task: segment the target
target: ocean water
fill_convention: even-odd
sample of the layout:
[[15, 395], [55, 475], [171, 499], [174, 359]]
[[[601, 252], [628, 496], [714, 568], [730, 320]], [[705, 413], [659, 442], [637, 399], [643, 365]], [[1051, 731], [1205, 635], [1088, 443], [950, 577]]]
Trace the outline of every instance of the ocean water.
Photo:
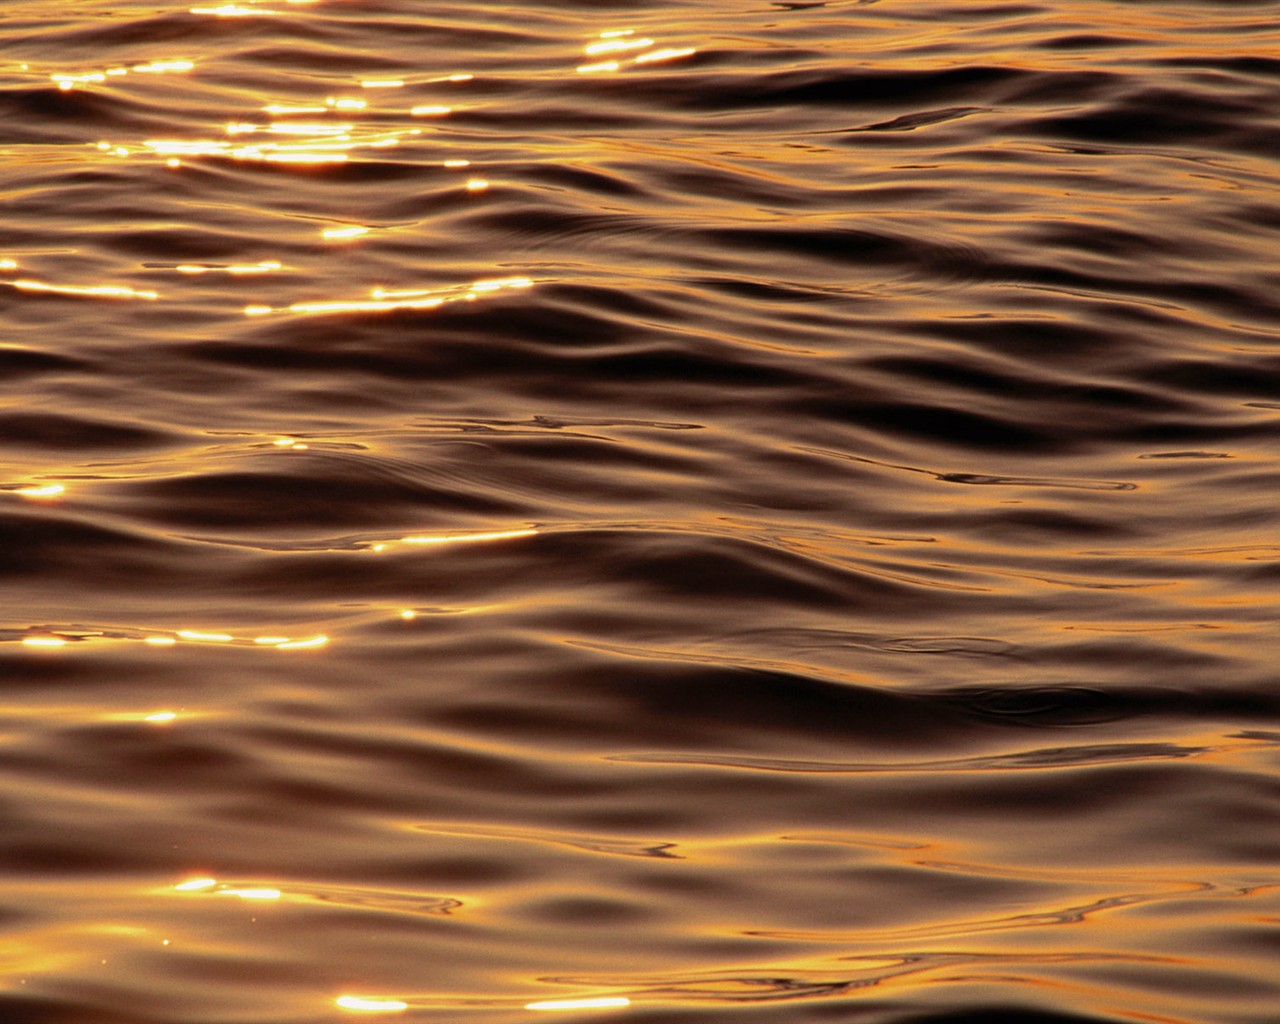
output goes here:
[[652, 1024], [1277, 1024], [1280, 1010], [1280, 5], [1272, 1], [475, 0], [2, 0], [0, 24], [0, 1016], [1, 1024], [504, 1024], [533, 1019]]

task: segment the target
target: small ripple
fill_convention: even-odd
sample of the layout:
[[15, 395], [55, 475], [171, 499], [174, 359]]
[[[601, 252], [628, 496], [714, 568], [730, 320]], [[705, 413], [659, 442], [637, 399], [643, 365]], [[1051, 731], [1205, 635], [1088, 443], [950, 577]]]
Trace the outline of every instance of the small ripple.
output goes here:
[[[1117, 962], [1173, 965], [1175, 958], [1107, 953], [984, 953], [894, 952], [877, 955], [852, 955], [839, 957], [840, 968], [809, 970], [799, 975], [784, 966], [746, 971], [704, 971], [668, 974], [571, 976], [542, 979], [553, 984], [624, 990], [638, 1007], [653, 1002], [741, 1004], [784, 1002], [831, 998], [878, 986], [886, 982], [941, 971], [961, 971], [966, 980], [978, 980], [988, 971], [997, 972], [1003, 981], [1018, 964], [1050, 965]], [[1034, 1022], [1038, 1019], [1032, 1014], [1024, 1019]], [[1087, 1020], [1067, 1017], [1058, 1020]]]
[[576, 835], [546, 830], [526, 830], [468, 825], [453, 826], [442, 823], [413, 825], [416, 830], [435, 834], [551, 844], [615, 856], [668, 859], [683, 859], [682, 855], [675, 852], [678, 844], [671, 842]]
[[[861, 126], [836, 130], [843, 133], [874, 132], [905, 132], [948, 122], [983, 112], [989, 108], [977, 107], [947, 107], [942, 109], [921, 111], [897, 117], [890, 120]], [[832, 132], [823, 132], [822, 134], [832, 134]]]
[[1211, 752], [1211, 748], [1162, 743], [1122, 743], [1065, 747], [1043, 748], [1000, 755], [918, 762], [847, 762], [811, 761], [729, 755], [677, 755], [655, 754], [613, 755], [606, 759], [621, 762], [738, 768], [771, 772], [833, 774], [871, 774], [1008, 771], [1013, 770], [1054, 770], [1108, 765], [1138, 761], [1155, 761], [1198, 757]]
[[796, 450], [819, 456], [931, 476], [941, 482], [972, 485], [1040, 487], [1064, 489], [1104, 491], [1131, 491], [1137, 489], [1137, 485], [1129, 482], [1070, 479], [1066, 478], [1001, 476], [991, 474], [956, 472], [941, 472], [923, 468], [891, 463], [863, 456], [821, 448], [797, 447]]
[[448, 916], [464, 906], [464, 901], [450, 897], [424, 895], [420, 893], [351, 886], [282, 881], [240, 880], [196, 878], [172, 886], [172, 891], [195, 897], [230, 897], [254, 901], [290, 903], [304, 905], [335, 906], [413, 916]]

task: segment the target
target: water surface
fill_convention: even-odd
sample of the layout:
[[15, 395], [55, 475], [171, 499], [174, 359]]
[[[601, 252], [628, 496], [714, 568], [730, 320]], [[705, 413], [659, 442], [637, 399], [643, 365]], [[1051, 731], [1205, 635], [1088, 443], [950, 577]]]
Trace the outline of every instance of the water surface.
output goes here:
[[356, 1018], [503, 1024], [531, 1018], [689, 1023], [1274, 1024], [1280, 1004], [1280, 664], [1277, 427], [1280, 404], [1280, 4], [1256, 2], [560, 2], [7, 0], [0, 10], [0, 873], [0, 1019], [15, 1024], [312, 1024]]

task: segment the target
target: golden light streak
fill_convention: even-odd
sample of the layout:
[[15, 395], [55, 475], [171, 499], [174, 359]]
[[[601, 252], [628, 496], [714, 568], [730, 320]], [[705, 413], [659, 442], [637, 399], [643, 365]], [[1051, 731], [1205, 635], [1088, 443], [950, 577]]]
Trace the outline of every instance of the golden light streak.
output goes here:
[[275, 648], [279, 650], [310, 649], [326, 646], [329, 642], [329, 638], [324, 634], [304, 640], [290, 641], [276, 644]]
[[536, 535], [538, 531], [532, 528], [472, 534], [407, 536], [400, 539], [402, 543], [418, 545], [442, 545], [458, 543], [466, 543], [496, 541], [526, 537]]
[[524, 1008], [528, 1010], [543, 1011], [554, 1011], [621, 1008], [630, 1006], [630, 999], [626, 997], [597, 997], [580, 999], [539, 1001], [526, 1004]]
[[[234, 122], [224, 127], [224, 132], [236, 141], [202, 139], [195, 140], [149, 139], [141, 143], [151, 154], [163, 158], [194, 157], [217, 157], [236, 160], [304, 164], [345, 163], [351, 151], [368, 148], [387, 148], [399, 145], [402, 138], [423, 135], [423, 129], [382, 130], [357, 132], [356, 126], [349, 124], [299, 123], [276, 123], [265, 125], [243, 122]], [[239, 137], [251, 135], [296, 137], [298, 141], [238, 141]]]
[[200, 15], [208, 15], [220, 17], [240, 17], [277, 15], [281, 12], [266, 9], [242, 7], [230, 4], [219, 7], [190, 8], [188, 13]]
[[6, 258], [7, 259], [0, 259], [0, 269], [10, 270], [18, 268], [18, 264], [15, 260]]
[[282, 894], [280, 890], [268, 888], [247, 888], [243, 889], [227, 889], [219, 890], [218, 894], [234, 896], [248, 900], [260, 900], [265, 901], [281, 899]]
[[337, 1006], [351, 1011], [372, 1013], [381, 1012], [401, 1012], [409, 1008], [407, 1003], [399, 1000], [389, 999], [380, 999], [346, 995], [338, 997], [335, 1001]]
[[345, 98], [327, 98], [326, 103], [328, 107], [341, 110], [362, 110], [368, 107], [367, 101], [361, 99]]
[[54, 285], [33, 280], [23, 279], [7, 283], [20, 290], [30, 292], [106, 298], [140, 299], [153, 301], [159, 298], [158, 293], [147, 290], [140, 290], [122, 286], [111, 286], [107, 285], [91, 286]]
[[155, 636], [143, 638], [145, 643], [157, 646], [169, 646], [175, 644], [179, 639], [195, 642], [264, 647], [269, 646], [279, 649], [286, 650], [319, 648], [327, 645], [330, 641], [329, 636], [321, 634], [306, 638], [298, 639], [283, 635], [260, 636], [253, 638], [238, 638], [231, 634], [210, 632], [201, 630], [179, 630], [175, 637], [163, 636]]
[[[532, 288], [535, 284], [528, 278], [495, 278], [491, 280], [476, 280], [463, 289], [467, 295], [473, 292], [497, 292], [504, 288]], [[371, 292], [377, 300], [401, 300], [401, 298], [414, 298], [418, 296], [440, 296], [446, 289], [417, 288], [401, 292], [389, 292], [384, 288], [376, 288]]]
[[613, 38], [586, 46], [584, 52], [588, 55], [607, 53], [622, 52], [646, 48], [654, 45], [654, 40], [646, 38], [639, 39], [619, 38]]
[[157, 726], [166, 725], [176, 720], [179, 716], [177, 712], [171, 711], [162, 711], [158, 712], [130, 712], [106, 714], [101, 716], [102, 720], [107, 721], [138, 723], [145, 723]]
[[422, 105], [413, 107], [410, 112], [411, 116], [417, 117], [428, 116], [442, 116], [451, 113], [452, 108], [441, 105]]
[[470, 161], [466, 159], [458, 159], [448, 159], [443, 162], [443, 166], [447, 168], [462, 168], [470, 166]]
[[696, 52], [695, 48], [689, 47], [687, 48], [666, 48], [637, 56], [634, 61], [637, 64], [664, 61], [687, 56]]
[[[183, 630], [174, 635], [160, 634], [144, 635], [139, 631], [122, 630], [88, 631], [81, 629], [50, 628], [48, 633], [24, 637], [21, 642], [31, 647], [62, 647], [69, 643], [94, 640], [139, 642], [154, 647], [171, 647], [182, 641], [233, 645], [242, 647], [271, 648], [287, 650], [296, 650], [320, 648], [330, 644], [330, 638], [323, 634], [300, 638], [283, 635], [266, 635], [250, 638], [197, 630]], [[170, 721], [176, 714], [172, 712], [158, 712], [147, 716], [131, 713], [122, 716], [124, 721]]]
[[41, 500], [60, 497], [66, 492], [63, 484], [49, 484], [19, 488], [14, 492], [26, 498]]
[[408, 609], [399, 612], [399, 617], [404, 620], [409, 621], [416, 619], [417, 615], [415, 611]]
[[[494, 279], [484, 279], [473, 282], [465, 288], [465, 294], [494, 292], [507, 289], [522, 289], [531, 288], [534, 283], [530, 278], [517, 276], [508, 278]], [[404, 290], [390, 291], [380, 288], [376, 288], [371, 291], [375, 299], [400, 299], [431, 295], [440, 295], [449, 290], [442, 289], [428, 290]]]
[[197, 878], [179, 884], [174, 886], [175, 891], [197, 891], [207, 889], [218, 885], [217, 880], [212, 878]]
[[289, 312], [301, 314], [322, 314], [346, 312], [377, 312], [398, 309], [427, 309], [439, 307], [445, 303], [444, 298], [427, 298], [423, 299], [398, 301], [370, 300], [294, 303], [287, 308]]
[[75, 84], [92, 83], [99, 83], [105, 81], [106, 75], [102, 72], [92, 72], [75, 75], [62, 73], [50, 74], [50, 79], [56, 81], [61, 89], [71, 89]]
[[278, 261], [262, 261], [257, 264], [249, 265], [233, 265], [225, 268], [227, 273], [234, 275], [253, 274], [277, 271], [283, 269], [283, 265]]
[[249, 130], [256, 131], [264, 130], [272, 134], [336, 136], [347, 137], [355, 126], [351, 124], [284, 123], [274, 123], [267, 126], [249, 126]]
[[191, 71], [195, 66], [193, 62], [182, 60], [175, 61], [160, 61], [144, 64], [134, 65], [131, 70], [140, 73], [162, 74], [167, 73]]
[[276, 115], [310, 114], [325, 113], [327, 108], [324, 106], [292, 106], [280, 104], [272, 104], [261, 108], [263, 112]]
[[208, 273], [225, 273], [231, 275], [248, 275], [274, 272], [282, 269], [282, 264], [277, 261], [263, 261], [256, 264], [223, 266], [195, 264], [180, 264], [172, 268], [177, 272], [186, 275], [200, 275]]
[[393, 80], [365, 80], [360, 82], [360, 86], [365, 89], [386, 88], [403, 88], [406, 84], [403, 80], [395, 79]]
[[163, 156], [173, 154], [184, 156], [231, 156], [233, 151], [231, 146], [223, 142], [200, 141], [162, 140], [146, 140], [143, 144], [149, 148], [155, 154]]
[[512, 288], [520, 289], [531, 288], [534, 283], [530, 278], [518, 276], [507, 278], [478, 280], [471, 285], [471, 290], [478, 292], [489, 292]]
[[193, 62], [182, 60], [160, 61], [134, 65], [130, 68], [116, 66], [101, 70], [74, 73], [70, 72], [53, 72], [48, 77], [58, 83], [60, 89], [68, 89], [77, 85], [102, 83], [108, 78], [118, 78], [127, 76], [131, 73], [146, 74], [164, 74], [191, 71], [195, 66]]
[[277, 308], [259, 305], [246, 306], [243, 311], [246, 316], [261, 316], [279, 312], [301, 315], [322, 315], [355, 312], [379, 312], [403, 309], [433, 309], [456, 301], [474, 301], [481, 295], [508, 289], [531, 288], [535, 282], [524, 277], [507, 278], [476, 281], [469, 285], [446, 288], [402, 291], [390, 291], [380, 288], [373, 288], [369, 299], [298, 302], [286, 307]]
[[323, 238], [327, 240], [342, 240], [359, 237], [368, 233], [372, 230], [368, 227], [362, 226], [348, 226], [346, 227], [324, 229], [321, 233]]
[[466, 183], [466, 189], [470, 192], [478, 192], [487, 190], [491, 185], [487, 180], [479, 178], [471, 178]]
[[[628, 29], [600, 33], [599, 41], [586, 44], [583, 52], [588, 56], [636, 53], [627, 63], [637, 65], [665, 61], [687, 56], [697, 52], [693, 47], [669, 47], [641, 52], [655, 45], [655, 40], [648, 38], [631, 38], [634, 34], [633, 30]], [[579, 66], [576, 70], [581, 74], [619, 71], [623, 63], [618, 60], [608, 59]]]

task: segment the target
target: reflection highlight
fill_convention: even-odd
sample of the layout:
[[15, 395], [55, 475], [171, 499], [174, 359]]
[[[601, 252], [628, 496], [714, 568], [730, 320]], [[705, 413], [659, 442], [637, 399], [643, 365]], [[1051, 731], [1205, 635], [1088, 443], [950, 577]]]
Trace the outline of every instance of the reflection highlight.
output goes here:
[[[201, 157], [260, 163], [314, 165], [346, 163], [356, 150], [395, 148], [402, 140], [422, 135], [422, 129], [362, 129], [353, 124], [274, 123], [264, 125], [247, 122], [233, 122], [224, 127], [225, 134], [237, 140], [203, 139], [186, 140], [157, 138], [144, 140], [141, 144], [149, 154], [167, 161]], [[297, 141], [257, 141], [250, 143], [238, 141], [238, 137], [253, 135], [276, 136]], [[100, 143], [98, 147], [110, 150], [123, 157], [130, 156], [130, 151], [124, 147], [111, 148], [111, 143]]]
[[398, 1000], [345, 995], [338, 997], [335, 1001], [337, 1006], [350, 1011], [372, 1013], [401, 1012], [408, 1009], [408, 1003]]
[[242, 312], [247, 316], [255, 317], [284, 313], [299, 315], [323, 315], [364, 312], [383, 312], [402, 309], [409, 310], [434, 309], [448, 304], [462, 301], [469, 302], [503, 291], [532, 288], [534, 283], [531, 279], [523, 277], [506, 278], [475, 281], [468, 285], [431, 289], [392, 291], [380, 288], [371, 289], [369, 299], [298, 302], [282, 308], [262, 305], [247, 305]]
[[334, 241], [357, 238], [369, 233], [372, 229], [365, 226], [354, 225], [346, 227], [325, 229], [320, 233], [325, 240]]
[[262, 16], [276, 16], [281, 14], [282, 12], [264, 8], [254, 8], [231, 4], [227, 4], [217, 7], [196, 7], [188, 9], [190, 14], [227, 18]]
[[272, 887], [242, 887], [231, 884], [221, 883], [216, 878], [202, 877], [183, 882], [173, 886], [173, 892], [198, 892], [216, 895], [227, 895], [254, 901], [272, 901], [281, 899], [283, 894], [280, 889]]
[[147, 264], [156, 268], [171, 269], [186, 276], [197, 276], [212, 273], [221, 273], [233, 276], [244, 276], [271, 273], [285, 269], [279, 261], [270, 260], [252, 264], [227, 265], [219, 264]]
[[329, 642], [328, 636], [321, 635], [306, 640], [292, 641], [288, 641], [274, 644], [275, 649], [281, 650], [310, 649], [326, 646]]
[[66, 491], [65, 486], [60, 484], [49, 484], [47, 485], [34, 485], [15, 489], [13, 493], [28, 499], [43, 500], [58, 498], [64, 495]]
[[181, 630], [174, 633], [153, 633], [142, 630], [113, 628], [92, 629], [44, 625], [22, 629], [0, 629], [0, 642], [17, 642], [24, 646], [53, 648], [72, 644], [79, 645], [118, 642], [132, 642], [151, 647], [173, 647], [180, 644], [209, 645], [259, 649], [266, 647], [278, 650], [304, 650], [322, 648], [331, 643], [327, 634], [299, 638], [282, 635], [260, 636], [253, 638], [236, 637], [231, 634], [196, 630]]
[[196, 66], [193, 62], [185, 60], [166, 60], [134, 65], [130, 67], [116, 66], [101, 70], [74, 73], [68, 72], [54, 72], [49, 75], [49, 79], [55, 82], [60, 90], [68, 91], [78, 86], [92, 85], [105, 83], [109, 79], [117, 79], [125, 77], [130, 74], [159, 75], [188, 72]]
[[268, 901], [279, 900], [282, 896], [281, 890], [266, 888], [248, 888], [244, 889], [232, 888], [219, 889], [217, 894], [234, 896], [245, 900]]
[[487, 542], [533, 536], [539, 532], [535, 529], [528, 529], [472, 534], [422, 536], [408, 536], [401, 538], [401, 542], [407, 544], [427, 546], [480, 542]]
[[[641, 65], [677, 59], [689, 56], [697, 52], [695, 47], [668, 47], [649, 49], [657, 44], [650, 38], [633, 39], [634, 29], [622, 29], [601, 32], [597, 41], [584, 45], [583, 54], [589, 57], [606, 56], [605, 60], [600, 60], [578, 66], [575, 70], [580, 74], [591, 74], [620, 71], [626, 65]], [[628, 60], [620, 60], [608, 55], [618, 55], [636, 54]]]
[[20, 291], [34, 293], [94, 298], [156, 300], [160, 297], [155, 291], [135, 289], [125, 286], [103, 285], [90, 286], [56, 285], [28, 279], [21, 279], [6, 283]]

